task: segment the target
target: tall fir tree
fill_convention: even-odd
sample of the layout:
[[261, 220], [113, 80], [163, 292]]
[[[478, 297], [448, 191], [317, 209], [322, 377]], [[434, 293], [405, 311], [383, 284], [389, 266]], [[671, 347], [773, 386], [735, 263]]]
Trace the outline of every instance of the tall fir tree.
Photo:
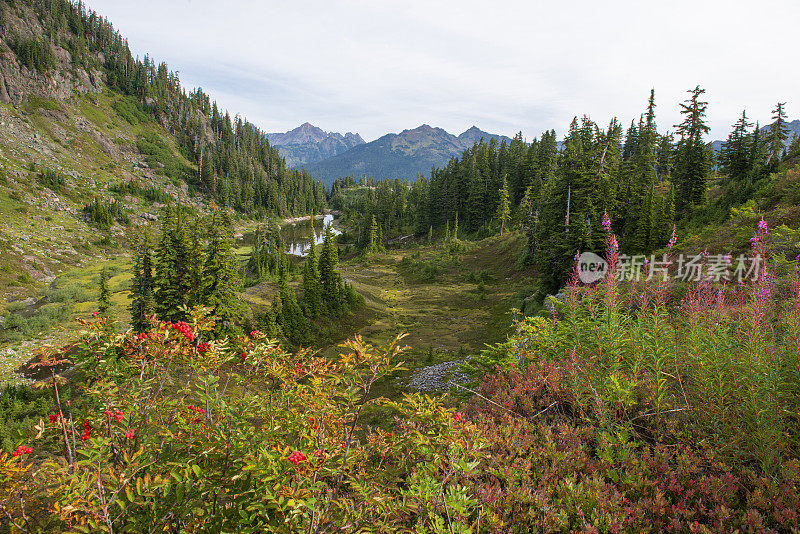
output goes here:
[[326, 225], [324, 236], [319, 262], [319, 276], [322, 299], [326, 308], [330, 312], [338, 311], [340, 305], [338, 287], [338, 253], [332, 232], [331, 225]]
[[779, 162], [786, 148], [785, 144], [788, 138], [788, 129], [786, 125], [786, 119], [787, 117], [785, 109], [786, 103], [778, 102], [773, 112], [772, 119], [774, 121], [770, 128], [769, 151], [769, 160], [775, 165]]
[[710, 129], [705, 120], [708, 103], [700, 99], [706, 91], [697, 85], [694, 89], [688, 91], [690, 96], [681, 106], [680, 112], [683, 116], [683, 122], [676, 126], [680, 137], [677, 149], [675, 167], [675, 177], [678, 185], [682, 207], [702, 204], [704, 200], [710, 168], [709, 154], [703, 141], [703, 137]]
[[318, 260], [314, 235], [312, 235], [309, 249], [303, 271], [303, 278], [302, 282], [303, 290], [303, 300], [310, 316], [315, 317], [319, 315], [323, 312], [323, 305], [320, 290], [320, 286], [319, 273], [317, 265]]
[[148, 316], [153, 313], [154, 309], [152, 261], [150, 250], [149, 234], [145, 231], [137, 247], [133, 267], [133, 279], [130, 293], [132, 298], [130, 307], [132, 329], [136, 332], [142, 332], [148, 329], [149, 325]]
[[504, 175], [502, 185], [499, 191], [499, 199], [496, 217], [500, 224], [500, 235], [503, 235], [506, 225], [510, 219], [511, 211], [507, 176]]
[[377, 242], [378, 226], [374, 213], [371, 217], [371, 222], [368, 234], [366, 252], [368, 255], [373, 254], [377, 251]]
[[231, 224], [226, 212], [218, 210], [212, 214], [210, 222], [208, 250], [204, 266], [203, 277], [205, 305], [211, 307], [216, 323], [216, 332], [221, 335], [234, 335], [238, 330], [237, 324], [242, 312], [241, 302], [239, 295], [242, 285], [238, 267], [238, 260], [232, 249], [232, 237], [230, 231]]

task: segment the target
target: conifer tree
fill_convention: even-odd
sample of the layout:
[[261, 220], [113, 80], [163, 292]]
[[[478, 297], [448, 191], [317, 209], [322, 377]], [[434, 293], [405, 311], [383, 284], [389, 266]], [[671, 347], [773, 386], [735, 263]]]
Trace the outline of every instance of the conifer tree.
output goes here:
[[108, 317], [108, 312], [111, 304], [110, 299], [110, 292], [108, 287], [109, 275], [107, 269], [103, 268], [101, 271], [99, 285], [98, 310], [101, 317]]
[[338, 278], [337, 265], [338, 267], [338, 253], [330, 225], [326, 225], [325, 232], [319, 262], [319, 275], [322, 300], [328, 311], [338, 311], [339, 307]]
[[170, 320], [176, 309], [177, 297], [175, 293], [174, 280], [172, 265], [175, 253], [171, 236], [175, 223], [171, 206], [166, 206], [161, 212], [161, 235], [155, 252], [155, 274], [153, 279], [155, 312], [161, 320]]
[[377, 250], [376, 243], [377, 237], [378, 227], [374, 213], [371, 218], [371, 224], [369, 230], [367, 242], [367, 249], [366, 251], [367, 255], [374, 254]]
[[205, 299], [203, 292], [203, 278], [204, 250], [201, 240], [199, 220], [196, 219], [193, 225], [192, 232], [191, 243], [189, 249], [189, 262], [190, 262], [188, 275], [189, 283], [189, 295], [187, 305], [192, 306], [200, 305]]
[[503, 235], [506, 224], [510, 217], [511, 213], [507, 178], [505, 175], [499, 193], [500, 198], [496, 215], [500, 225], [500, 235]]
[[681, 113], [684, 118], [683, 122], [676, 126], [680, 138], [676, 155], [675, 174], [680, 194], [680, 198], [685, 206], [701, 204], [704, 200], [709, 172], [710, 160], [702, 136], [710, 130], [705, 120], [708, 103], [700, 99], [705, 90], [698, 86], [688, 92], [691, 96], [681, 106]]
[[132, 301], [130, 305], [131, 321], [132, 327], [135, 332], [144, 332], [149, 326], [147, 316], [153, 313], [154, 306], [153, 291], [152, 259], [150, 253], [149, 234], [145, 231], [138, 245], [134, 260], [132, 285], [131, 292]]
[[443, 243], [445, 246], [450, 243], [450, 238], [451, 240], [450, 234], [449, 219], [446, 223], [445, 230], [444, 243]]
[[230, 233], [230, 221], [226, 213], [220, 214], [218, 209], [211, 215], [208, 250], [203, 272], [203, 292], [205, 296], [205, 305], [211, 307], [216, 321], [216, 332], [222, 335], [230, 335], [237, 332], [237, 322], [242, 312], [239, 294], [242, 288], [241, 279], [239, 275], [237, 258], [232, 249], [232, 237]]
[[772, 112], [773, 123], [770, 128], [769, 153], [769, 159], [773, 164], [777, 164], [785, 150], [785, 144], [788, 137], [788, 130], [786, 124], [786, 120], [787, 116], [784, 108], [787, 104], [779, 102]]
[[317, 266], [317, 255], [314, 235], [312, 235], [310, 246], [306, 259], [303, 272], [303, 300], [311, 317], [317, 317], [322, 311], [322, 301], [320, 293], [320, 289], [319, 274]]
[[280, 284], [280, 314], [278, 318], [283, 334], [294, 343], [301, 344], [307, 342], [310, 326], [297, 301], [294, 291], [289, 288], [283, 279]]
[[743, 185], [745, 181], [749, 178], [751, 167], [751, 147], [752, 137], [748, 130], [753, 125], [747, 119], [746, 112], [742, 111], [741, 117], [733, 126], [733, 128], [726, 141], [721, 148], [719, 156], [719, 161], [722, 172], [727, 174], [730, 182]]
[[179, 209], [177, 216], [169, 205], [162, 212], [161, 236], [156, 252], [156, 259], [154, 284], [155, 292], [155, 310], [161, 320], [178, 321], [184, 319], [184, 314], [179, 308], [187, 305], [191, 292], [190, 267], [190, 250], [184, 226], [183, 217]]

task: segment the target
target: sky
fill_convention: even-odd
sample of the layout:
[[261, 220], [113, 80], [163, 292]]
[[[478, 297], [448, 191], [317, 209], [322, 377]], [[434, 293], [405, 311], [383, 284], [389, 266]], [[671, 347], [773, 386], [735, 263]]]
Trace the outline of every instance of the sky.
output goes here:
[[790, 119], [800, 117], [800, 75], [796, 70], [800, 54], [793, 27], [800, 18], [800, 3], [795, 0], [600, 0], [522, 1], [424, 0], [89, 0], [87, 5], [109, 19], [128, 40], [134, 54], [150, 56], [179, 72], [184, 87], [202, 87], [221, 107], [242, 115], [268, 132], [287, 131], [307, 121], [327, 131], [358, 132], [367, 141], [425, 123], [458, 134], [473, 125], [490, 132], [512, 136], [520, 130], [527, 140], [553, 128], [561, 138], [573, 117], [586, 114], [603, 126], [615, 115], [625, 125], [644, 112], [651, 87], [655, 90], [659, 132], [670, 130], [680, 121], [679, 103], [687, 98], [687, 90], [699, 85], [707, 90], [710, 139], [724, 139], [743, 108], [754, 121], [768, 122], [776, 102], [786, 102]]

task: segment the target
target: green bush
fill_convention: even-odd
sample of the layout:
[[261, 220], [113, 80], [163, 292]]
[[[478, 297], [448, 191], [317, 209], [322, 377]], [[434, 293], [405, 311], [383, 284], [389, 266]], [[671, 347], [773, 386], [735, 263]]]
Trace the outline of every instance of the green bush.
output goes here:
[[136, 181], [132, 180], [128, 182], [112, 185], [109, 189], [113, 192], [125, 195], [128, 194], [138, 197], [150, 202], [156, 202], [164, 204], [170, 203], [173, 199], [169, 194], [155, 186], [144, 186]]
[[66, 176], [61, 173], [60, 172], [45, 168], [38, 171], [36, 175], [39, 184], [54, 191], [62, 191], [66, 184]]
[[48, 413], [52, 413], [51, 389], [34, 389], [26, 385], [13, 386], [9, 385], [0, 391], [0, 450], [9, 453], [13, 451], [21, 436], [25, 435], [34, 424], [38, 423], [41, 418], [47, 420]]
[[83, 211], [86, 216], [99, 227], [104, 228], [108, 228], [116, 220], [123, 224], [129, 224], [130, 220], [124, 212], [121, 204], [117, 201], [108, 202], [102, 201], [96, 196], [91, 203], [84, 206]]
[[144, 156], [149, 167], [155, 170], [157, 174], [165, 175], [174, 181], [179, 180], [191, 181], [195, 176], [194, 171], [184, 163], [181, 160], [165, 142], [156, 134], [148, 131], [137, 140], [137, 147], [140, 153]]
[[134, 126], [151, 120], [151, 116], [147, 113], [141, 103], [134, 96], [128, 96], [117, 99], [112, 105], [112, 108], [125, 120], [130, 124]]

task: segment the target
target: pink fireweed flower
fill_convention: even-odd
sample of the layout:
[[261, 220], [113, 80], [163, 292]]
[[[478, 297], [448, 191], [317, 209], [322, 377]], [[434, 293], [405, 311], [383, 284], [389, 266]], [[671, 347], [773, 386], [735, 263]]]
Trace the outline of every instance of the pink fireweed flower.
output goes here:
[[672, 233], [667, 245], [670, 250], [676, 243], [677, 241], [677, 238], [676, 225], [673, 225], [673, 228]]
[[762, 216], [762, 218], [758, 224], [758, 230], [763, 233], [768, 233], [768, 225]]
[[602, 221], [602, 225], [603, 227], [607, 232], [611, 232], [612, 226], [612, 224], [608, 215], [605, 211], [604, 214]]

